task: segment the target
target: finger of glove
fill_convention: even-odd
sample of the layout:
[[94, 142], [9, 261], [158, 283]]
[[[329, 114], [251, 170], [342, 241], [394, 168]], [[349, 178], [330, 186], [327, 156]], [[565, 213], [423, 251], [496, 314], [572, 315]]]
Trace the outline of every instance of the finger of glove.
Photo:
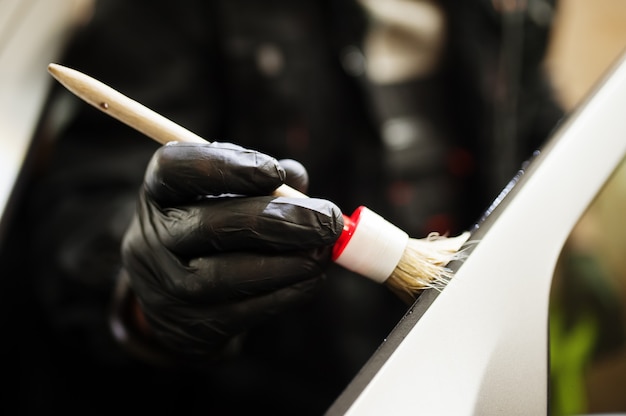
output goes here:
[[156, 332], [160, 340], [172, 349], [199, 356], [210, 354], [224, 345], [234, 336], [246, 331], [275, 316], [285, 312], [297, 305], [307, 301], [314, 296], [320, 286], [321, 279], [310, 279], [264, 295], [247, 299], [240, 302], [224, 304], [199, 304], [193, 305], [171, 303], [168, 307], [155, 309], [147, 308], [144, 311], [152, 329]]
[[281, 185], [286, 173], [276, 159], [262, 153], [231, 144], [214, 142], [205, 144], [185, 143], [174, 142], [159, 148], [152, 157], [145, 174], [144, 183], [147, 194], [156, 202], [163, 206], [168, 206], [193, 201], [204, 196], [213, 196], [225, 194], [256, 195], [268, 195]]
[[280, 159], [279, 162], [281, 166], [286, 172], [285, 183], [289, 186], [305, 194], [307, 193], [309, 184], [309, 178], [308, 173], [305, 167], [299, 162], [295, 160], [291, 159]]
[[256, 253], [227, 253], [220, 255], [193, 259], [187, 264], [171, 264], [157, 273], [162, 288], [176, 298], [191, 303], [223, 303], [266, 294], [315, 277], [322, 276], [330, 261], [330, 249], [326, 247], [296, 252], [292, 252], [276, 255], [267, 255]]
[[155, 228], [155, 237], [168, 249], [184, 258], [194, 258], [218, 252], [255, 250], [269, 252], [306, 249], [334, 244], [343, 229], [343, 218], [340, 209], [330, 201], [313, 198], [260, 197], [238, 198], [214, 198], [184, 209], [171, 209], [164, 212], [154, 210], [146, 226]]

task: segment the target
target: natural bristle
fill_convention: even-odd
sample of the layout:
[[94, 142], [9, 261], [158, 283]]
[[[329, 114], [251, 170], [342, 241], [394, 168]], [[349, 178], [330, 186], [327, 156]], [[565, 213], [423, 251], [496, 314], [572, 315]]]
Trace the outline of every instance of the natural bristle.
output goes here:
[[469, 231], [453, 238], [444, 237], [434, 233], [423, 239], [410, 239], [400, 261], [385, 283], [395, 292], [408, 300], [414, 300], [418, 293], [426, 289], [442, 290], [452, 278], [453, 271], [446, 266], [452, 261], [463, 259], [465, 253], [460, 249], [469, 237]]

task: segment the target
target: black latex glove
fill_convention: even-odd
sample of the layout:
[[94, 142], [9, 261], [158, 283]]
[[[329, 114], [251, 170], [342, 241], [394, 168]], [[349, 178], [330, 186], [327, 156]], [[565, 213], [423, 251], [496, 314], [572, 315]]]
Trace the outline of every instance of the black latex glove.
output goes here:
[[[132, 289], [137, 297], [150, 329], [158, 340], [170, 350], [189, 356], [203, 357], [210, 356], [222, 348], [235, 336], [264, 320], [308, 299], [324, 276], [324, 271], [330, 260], [330, 249], [342, 230], [343, 222], [340, 210], [330, 201], [311, 198], [278, 198], [270, 195], [285, 179], [286, 171], [276, 160], [266, 155], [227, 143], [195, 144], [172, 143], [162, 147], [156, 152], [148, 167], [134, 220], [126, 233], [122, 248], [123, 263]], [[306, 172], [302, 169], [292, 175], [300, 187], [308, 182]]]

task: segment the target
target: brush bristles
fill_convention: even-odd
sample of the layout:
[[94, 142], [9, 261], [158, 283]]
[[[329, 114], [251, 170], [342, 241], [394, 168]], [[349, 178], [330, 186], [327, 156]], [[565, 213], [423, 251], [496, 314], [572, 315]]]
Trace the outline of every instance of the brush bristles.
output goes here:
[[409, 239], [407, 246], [398, 264], [385, 283], [395, 292], [408, 300], [414, 300], [419, 292], [425, 289], [442, 290], [448, 283], [452, 277], [453, 273], [447, 266], [451, 261], [463, 259], [465, 254], [460, 247], [466, 242], [469, 236], [469, 231], [453, 238], [449, 238], [432, 232], [428, 237], [420, 239]]

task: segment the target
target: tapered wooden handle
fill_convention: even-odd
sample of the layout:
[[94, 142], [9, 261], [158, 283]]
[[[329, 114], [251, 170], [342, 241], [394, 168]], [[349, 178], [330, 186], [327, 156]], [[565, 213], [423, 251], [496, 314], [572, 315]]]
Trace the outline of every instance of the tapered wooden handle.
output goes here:
[[[162, 144], [174, 141], [190, 143], [209, 143], [208, 141], [134, 100], [124, 95], [107, 85], [81, 72], [58, 64], [50, 63], [48, 67], [48, 72], [67, 89], [78, 97], [105, 113]], [[277, 196], [298, 197], [307, 197], [306, 195], [284, 184], [272, 193]]]

